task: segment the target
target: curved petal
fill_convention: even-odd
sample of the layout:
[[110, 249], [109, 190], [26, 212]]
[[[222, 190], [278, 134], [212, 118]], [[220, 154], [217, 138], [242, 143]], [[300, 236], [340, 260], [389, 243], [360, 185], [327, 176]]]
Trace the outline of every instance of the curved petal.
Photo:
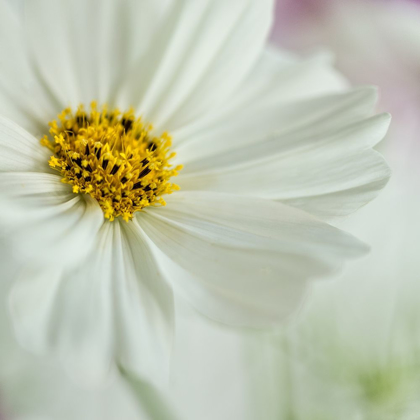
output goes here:
[[[160, 16], [165, 8], [165, 0], [120, 1], [114, 0], [63, 0], [58, 2], [54, 0], [31, 0], [25, 2], [25, 26], [33, 67], [40, 81], [44, 84], [58, 108], [57, 113], [70, 104], [77, 105], [82, 102], [88, 105], [93, 99], [113, 105], [122, 82], [132, 70], [133, 65], [140, 60], [144, 64], [143, 57], [154, 33], [160, 29]], [[137, 83], [142, 83], [142, 76], [138, 75]]]
[[162, 281], [157, 268], [147, 248], [134, 230], [123, 226], [118, 222], [104, 224], [96, 240], [96, 247], [87, 260], [75, 270], [64, 270], [53, 267], [39, 267], [26, 271], [15, 285], [10, 296], [10, 305], [13, 324], [21, 344], [31, 351], [40, 352], [48, 351], [58, 354], [69, 370], [78, 379], [94, 384], [103, 381], [117, 364], [153, 381], [168, 379], [168, 364], [171, 339], [173, 304], [170, 290]]
[[211, 0], [170, 0], [166, 16], [151, 43], [144, 60], [133, 71], [132, 77], [128, 79], [131, 92], [129, 98], [134, 98], [134, 105], [139, 105], [139, 110], [160, 129], [171, 130], [180, 127], [219, 106], [238, 88], [249, 73], [260, 54], [268, 35], [273, 15], [274, 0], [266, 0], [217, 1]]
[[[172, 347], [172, 342], [174, 307], [172, 291], [164, 279], [158, 264], [146, 243], [147, 241], [144, 235], [134, 223], [127, 224], [121, 221], [121, 247], [119, 251], [117, 266], [124, 267], [125, 272], [118, 277], [118, 281], [123, 284], [116, 285], [114, 294], [116, 298], [117, 312], [115, 316], [118, 321], [117, 330], [118, 340], [117, 357], [121, 365], [144, 378], [145, 377], [154, 382], [169, 379], [169, 364]], [[130, 271], [129, 267], [130, 263], [135, 271]], [[116, 242], [113, 248], [117, 249], [118, 244]]]
[[0, 113], [12, 119], [34, 134], [45, 134], [48, 129], [47, 123], [51, 120], [50, 116], [56, 115], [58, 111], [52, 113], [52, 104], [33, 72], [28, 59], [24, 33], [17, 13], [6, 0], [0, 0], [0, 57], [3, 57], [0, 61]]
[[366, 251], [366, 247], [352, 237], [297, 210], [276, 202], [222, 194], [193, 192], [180, 192], [170, 197], [167, 207], [150, 209], [136, 217], [138, 222], [155, 246], [155, 251], [169, 280], [197, 309], [216, 320], [236, 325], [256, 327], [274, 325], [295, 309], [302, 296], [309, 279], [326, 275], [337, 269], [346, 259], [357, 257]]
[[247, 79], [224, 105], [210, 112], [193, 122], [172, 132], [176, 146], [182, 155], [182, 159], [188, 161], [234, 148], [247, 143], [260, 140], [261, 136], [275, 130], [287, 129], [298, 121], [301, 124], [306, 122], [305, 116], [295, 112], [297, 102], [344, 91], [349, 85], [344, 79], [333, 67], [329, 55], [321, 54], [305, 59], [298, 59], [285, 56], [285, 52], [266, 47], [262, 56]]
[[63, 184], [58, 175], [29, 172], [12, 172], [10, 173], [0, 173], [0, 227], [3, 236], [7, 237], [7, 244], [12, 247], [14, 256], [22, 262], [48, 262], [53, 261], [57, 264], [77, 264], [86, 257], [93, 245], [96, 235], [104, 221], [103, 213], [96, 201], [88, 196], [74, 195], [69, 185]]
[[46, 148], [41, 146], [40, 142], [34, 137], [15, 123], [4, 117], [0, 116], [0, 172], [17, 172], [21, 171], [48, 172], [50, 171], [48, 163], [51, 152]]
[[[120, 2], [116, 0], [93, 0], [88, 2], [80, 0], [65, 0], [58, 2], [51, 0], [26, 1], [26, 26], [36, 68], [41, 80], [46, 81], [52, 95], [61, 106], [70, 103], [88, 103], [94, 99], [112, 104], [116, 103], [125, 107], [133, 105], [158, 127], [165, 130], [179, 126], [218, 105], [237, 87], [250, 71], [266, 40], [273, 14], [273, 0], [227, 2], [208, 0], [198, 2], [191, 0], [152, 0]], [[237, 59], [231, 60], [232, 53], [236, 54]]]
[[[52, 266], [26, 270], [17, 281], [11, 291], [10, 300], [11, 318], [17, 338], [24, 348], [35, 353], [43, 354], [54, 349], [68, 368], [68, 372], [76, 378], [83, 372], [83, 379], [87, 385], [104, 380], [113, 367], [112, 360], [112, 318], [111, 303], [106, 289], [108, 285], [99, 285], [99, 278], [67, 278], [60, 268]], [[79, 367], [76, 373], [72, 373], [75, 367]]]
[[261, 121], [243, 120], [250, 138], [260, 140], [234, 146], [213, 156], [206, 156], [186, 164], [177, 181], [183, 190], [209, 190], [275, 199], [303, 209], [319, 217], [326, 219], [347, 215], [373, 199], [388, 181], [390, 174], [389, 169], [382, 157], [371, 148], [386, 135], [390, 120], [389, 114], [384, 114], [364, 119], [376, 96], [372, 89], [360, 89], [355, 91], [305, 102], [295, 106], [295, 122], [290, 117], [291, 107], [286, 112], [270, 107], [262, 117], [271, 118], [278, 128], [258, 134], [258, 128]]

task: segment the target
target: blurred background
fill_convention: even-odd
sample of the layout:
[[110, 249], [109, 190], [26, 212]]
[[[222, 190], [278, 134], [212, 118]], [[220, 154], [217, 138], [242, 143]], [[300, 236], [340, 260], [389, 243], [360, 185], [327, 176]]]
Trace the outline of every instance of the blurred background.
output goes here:
[[48, 419], [57, 420], [135, 420], [139, 419], [172, 420], [420, 420], [420, 0], [278, 0], [271, 43], [304, 56], [329, 53], [340, 71], [355, 85], [373, 84], [379, 87], [380, 100], [378, 108], [393, 114], [393, 122], [388, 136], [379, 147], [393, 170], [392, 180], [379, 198], [339, 225], [373, 246], [369, 256], [348, 266], [345, 272], [336, 279], [316, 283], [296, 319], [278, 332], [237, 331], [205, 320], [180, 300], [177, 305], [177, 338], [173, 358], [173, 372], [169, 389], [155, 389], [124, 372], [115, 384], [105, 390], [80, 390], [66, 378], [60, 368], [50, 361], [32, 357], [17, 348], [9, 331], [4, 308], [0, 316], [2, 342], [0, 348], [0, 420]]
[[[366, 259], [348, 267], [344, 275], [334, 281], [317, 284], [296, 324], [271, 339], [271, 351], [273, 355], [273, 369], [281, 373], [275, 380], [279, 398], [265, 418], [282, 419], [336, 419], [399, 420], [420, 419], [420, 129], [420, 2], [399, 0], [282, 0], [277, 3], [276, 23], [271, 37], [274, 44], [308, 55], [326, 50], [331, 52], [338, 68], [354, 85], [372, 84], [379, 87], [379, 109], [390, 112], [394, 117], [389, 134], [379, 147], [393, 170], [391, 182], [378, 199], [347, 220], [342, 226], [372, 245], [372, 252]], [[283, 356], [278, 357], [279, 348]]]

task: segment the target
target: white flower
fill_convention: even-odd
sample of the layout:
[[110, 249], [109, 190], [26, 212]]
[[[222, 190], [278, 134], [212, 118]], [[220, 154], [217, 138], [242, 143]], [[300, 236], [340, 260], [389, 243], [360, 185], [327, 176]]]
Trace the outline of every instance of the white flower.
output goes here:
[[[377, 93], [371, 88], [348, 89], [345, 81], [332, 70], [327, 57], [316, 57], [300, 61], [264, 48], [273, 13], [273, 0], [197, 1], [38, 0], [25, 2], [25, 21], [21, 24], [1, 1], [0, 50], [0, 95], [0, 175], [2, 233], [23, 268], [10, 297], [12, 321], [21, 344], [35, 352], [55, 351], [71, 370], [76, 367], [95, 380], [117, 364], [140, 375], [156, 379], [167, 372], [173, 325], [173, 291], [182, 294], [194, 307], [211, 318], [237, 326], [273, 326], [290, 314], [301, 301], [309, 279], [325, 276], [340, 267], [345, 260], [365, 253], [365, 247], [352, 237], [327, 224], [327, 220], [349, 214], [376, 196], [389, 177], [388, 167], [372, 147], [383, 138], [389, 123], [388, 114], [372, 116]], [[181, 190], [165, 196], [176, 189], [170, 178], [180, 163], [185, 167], [175, 179]], [[60, 115], [63, 124], [52, 125], [52, 136], [39, 140], [48, 134], [48, 124]], [[90, 103], [96, 100], [99, 112], [89, 110]], [[118, 107], [125, 113], [122, 117], [112, 113]], [[149, 205], [162, 202], [164, 196], [166, 207]]]

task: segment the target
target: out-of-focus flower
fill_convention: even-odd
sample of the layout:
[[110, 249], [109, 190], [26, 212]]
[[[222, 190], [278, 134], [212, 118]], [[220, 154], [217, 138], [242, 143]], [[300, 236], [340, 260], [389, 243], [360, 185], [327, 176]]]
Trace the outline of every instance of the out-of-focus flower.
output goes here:
[[[390, 171], [380, 155], [371, 149], [386, 133], [390, 117], [385, 114], [372, 116], [377, 94], [370, 88], [350, 90], [324, 57], [296, 60], [264, 48], [272, 17], [273, 1], [157, 1], [39, 0], [26, 2], [22, 25], [8, 10], [6, 2], [1, 1], [1, 55], [9, 58], [0, 63], [0, 111], [9, 118], [0, 118], [0, 170], [2, 231], [23, 269], [11, 293], [11, 313], [16, 334], [23, 346], [36, 352], [55, 351], [71, 371], [75, 369], [96, 382], [116, 365], [154, 380], [166, 374], [170, 354], [174, 290], [185, 296], [197, 309], [212, 318], [232, 325], [259, 327], [276, 325], [299, 304], [309, 279], [326, 275], [340, 267], [344, 261], [362, 254], [366, 249], [357, 240], [313, 216], [326, 220], [347, 215], [374, 198], [387, 181]], [[176, 179], [182, 190], [172, 183], [183, 163], [185, 167]]]

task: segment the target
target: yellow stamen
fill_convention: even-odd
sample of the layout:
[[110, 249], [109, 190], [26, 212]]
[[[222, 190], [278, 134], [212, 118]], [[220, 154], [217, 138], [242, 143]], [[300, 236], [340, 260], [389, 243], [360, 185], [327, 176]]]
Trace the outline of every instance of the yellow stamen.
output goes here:
[[167, 132], [157, 136], [152, 135], [153, 125], [143, 123], [142, 118], [136, 118], [132, 109], [124, 113], [116, 109], [110, 111], [105, 104], [99, 112], [96, 103], [92, 101], [90, 114], [85, 111], [82, 104], [75, 113], [68, 107], [58, 115], [58, 121], [50, 122], [50, 136], [45, 136], [41, 141], [42, 145], [49, 148], [54, 154], [49, 161], [50, 167], [61, 173], [63, 182], [73, 185], [73, 192], [88, 194], [97, 200], [103, 211], [105, 217], [111, 221], [120, 216], [127, 222], [132, 219], [134, 213], [152, 205], [166, 205], [161, 196], [179, 190], [178, 186], [169, 182], [170, 178], [177, 175], [182, 166], [173, 167], [169, 162], [175, 154], [170, 151], [171, 138]]

